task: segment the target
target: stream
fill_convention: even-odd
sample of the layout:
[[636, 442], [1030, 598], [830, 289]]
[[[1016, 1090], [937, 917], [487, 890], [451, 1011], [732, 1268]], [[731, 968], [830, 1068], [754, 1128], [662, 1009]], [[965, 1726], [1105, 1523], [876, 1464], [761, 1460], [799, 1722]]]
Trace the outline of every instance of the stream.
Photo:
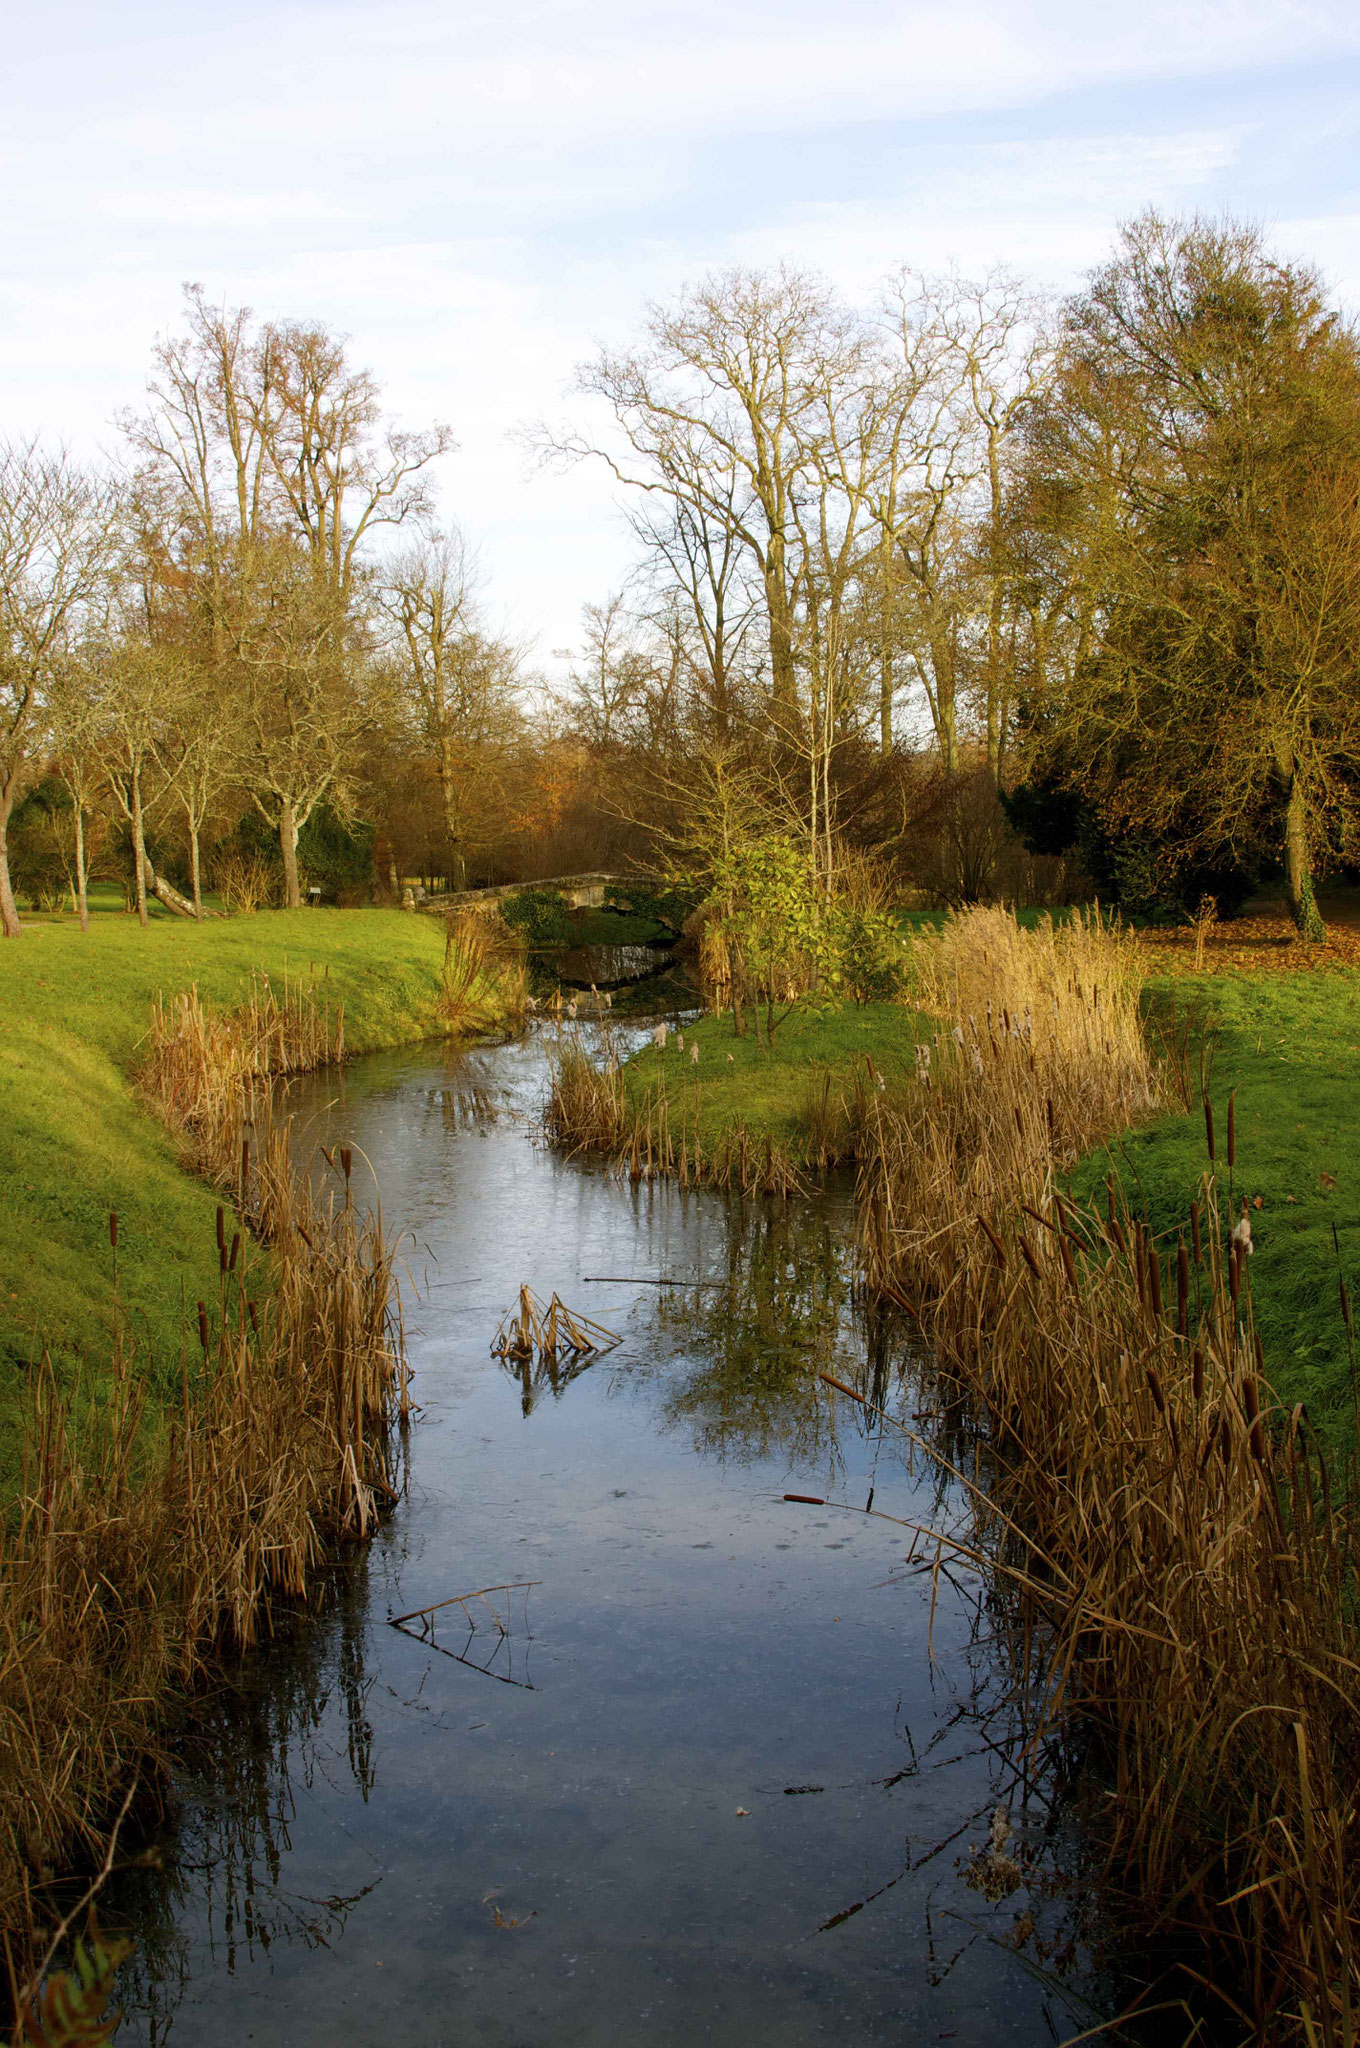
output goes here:
[[[853, 1213], [848, 1185], [782, 1203], [621, 1182], [594, 1162], [563, 1160], [538, 1138], [552, 1029], [465, 1053], [428, 1046], [360, 1061], [292, 1091], [308, 1139], [351, 1142], [372, 1163], [388, 1225], [406, 1234], [405, 1312], [418, 1415], [408, 1434], [406, 1495], [374, 1543], [337, 1564], [332, 1595], [200, 1704], [177, 1745], [170, 1806], [152, 1867], [121, 1876], [103, 1910], [136, 1934], [117, 2042], [329, 2048], [595, 2048], [595, 2044], [1047, 2043], [1081, 2032], [1108, 2010], [1053, 1877], [1080, 1869], [1081, 1850], [1029, 1783], [988, 1597], [970, 1572], [876, 1511], [945, 1530], [968, 1527], [960, 1491], [920, 1449], [815, 1378], [820, 1369], [863, 1389], [913, 1429], [931, 1430], [939, 1397], [901, 1330], [867, 1314], [851, 1290]], [[524, 1282], [617, 1332], [615, 1349], [550, 1373], [508, 1368], [489, 1347]], [[429, 1637], [389, 1618], [489, 1587], [512, 1589], [438, 1611]], [[997, 1810], [1015, 1830], [988, 1859]], [[784, 1500], [788, 1492], [848, 1503], [842, 1509]], [[624, 1050], [652, 1022], [616, 1028]]]

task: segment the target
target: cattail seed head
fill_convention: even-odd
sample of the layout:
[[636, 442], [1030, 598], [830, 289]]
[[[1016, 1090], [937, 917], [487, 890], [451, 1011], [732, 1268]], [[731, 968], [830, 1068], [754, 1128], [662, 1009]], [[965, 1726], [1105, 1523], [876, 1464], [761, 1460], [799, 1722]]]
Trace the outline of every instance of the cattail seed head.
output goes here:
[[118, 1244], [118, 1219], [116, 1210], [110, 1210], [109, 1215], [109, 1237], [111, 1248], [116, 1252]]
[[1212, 1101], [1206, 1092], [1203, 1102], [1208, 1155], [1211, 1163], [1215, 1163], [1216, 1157], [1214, 1119]]
[[1178, 1243], [1177, 1266], [1177, 1332], [1183, 1337], [1188, 1331], [1189, 1259], [1183, 1237]]

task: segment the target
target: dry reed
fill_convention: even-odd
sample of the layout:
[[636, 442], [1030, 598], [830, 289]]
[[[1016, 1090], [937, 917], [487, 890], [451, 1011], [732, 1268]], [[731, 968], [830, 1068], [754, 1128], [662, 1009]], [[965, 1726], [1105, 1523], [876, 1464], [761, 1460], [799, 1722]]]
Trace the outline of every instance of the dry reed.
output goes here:
[[439, 1004], [440, 1015], [447, 1028], [469, 1033], [523, 1024], [528, 1002], [528, 972], [523, 941], [501, 918], [497, 904], [484, 910], [470, 909], [451, 913], [446, 920], [446, 943]]
[[1169, 1943], [1193, 1942], [1189, 1963], [1242, 2038], [1350, 2048], [1360, 2039], [1360, 1893], [1355, 1786], [1360, 1782], [1356, 1528], [1301, 1409], [1283, 1415], [1273, 1401], [1252, 1327], [1248, 1260], [1233, 1242], [1230, 1203], [1211, 1170], [1174, 1241], [1156, 1243], [1112, 1184], [1105, 1215], [1079, 1212], [1059, 1191], [1057, 1173], [1093, 1143], [1156, 1107], [1164, 1087], [1138, 1032], [1136, 976], [1124, 941], [1095, 922], [1028, 935], [992, 912], [963, 915], [916, 949], [920, 987], [942, 1026], [902, 1099], [871, 1099], [861, 1172], [861, 1247], [867, 1281], [910, 1307], [985, 1422], [989, 1458], [977, 1500], [992, 1562], [1025, 1596], [1028, 1620], [1015, 1637], [1026, 1685], [1038, 1681], [1051, 1723], [1073, 1715], [1094, 1735], [1102, 1796], [1094, 1821], [1129, 1923]]
[[[277, 994], [261, 982], [236, 1018], [209, 1018], [194, 992], [154, 1011], [142, 1087], [183, 1141], [190, 1161], [232, 1198], [217, 1210], [219, 1291], [186, 1320], [178, 1401], [163, 1415], [149, 1413], [145, 1364], [123, 1318], [116, 1314], [112, 1372], [96, 1387], [62, 1387], [45, 1358], [32, 1378], [24, 1480], [15, 1516], [0, 1536], [0, 1741], [9, 1763], [0, 1786], [0, 1920], [21, 1953], [42, 1920], [52, 1872], [94, 1851], [120, 1791], [156, 1758], [156, 1729], [221, 1648], [249, 1646], [267, 1625], [270, 1596], [305, 1597], [328, 1544], [366, 1536], [395, 1497], [388, 1425], [407, 1397], [392, 1249], [378, 1213], [362, 1213], [351, 1198], [349, 1150], [330, 1155], [335, 1185], [327, 1195], [292, 1160], [288, 1122], [277, 1113], [270, 1080], [339, 1056], [343, 1023], [299, 985]], [[271, 1241], [274, 1255], [257, 1275], [249, 1233]]]

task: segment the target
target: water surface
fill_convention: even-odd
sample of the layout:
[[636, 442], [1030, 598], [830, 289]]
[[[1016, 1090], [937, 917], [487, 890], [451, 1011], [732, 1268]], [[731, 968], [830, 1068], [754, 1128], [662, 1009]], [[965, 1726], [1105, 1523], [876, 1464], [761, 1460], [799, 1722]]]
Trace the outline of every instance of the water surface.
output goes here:
[[[1013, 1936], [1026, 1912], [1047, 1929], [1061, 1910], [1024, 1887], [992, 1900], [966, 1880], [998, 1806], [1011, 1817], [1021, 1862], [1052, 1863], [1042, 1803], [1026, 1806], [1005, 1687], [977, 1586], [891, 1522], [781, 1498], [794, 1491], [953, 1527], [963, 1504], [922, 1455], [816, 1379], [815, 1368], [855, 1382], [910, 1423], [936, 1400], [893, 1329], [865, 1318], [850, 1295], [848, 1190], [783, 1204], [628, 1185], [543, 1147], [533, 1125], [546, 1086], [543, 1038], [458, 1056], [435, 1047], [362, 1062], [301, 1092], [298, 1111], [317, 1138], [350, 1140], [371, 1160], [421, 1298], [406, 1311], [420, 1416], [409, 1436], [409, 1492], [377, 1542], [337, 1570], [335, 1598], [206, 1705], [182, 1745], [162, 1871], [126, 1881], [114, 1905], [135, 1915], [140, 1945], [119, 2042], [474, 2045], [481, 2048], [596, 2048], [596, 2044], [1042, 2043], [1077, 2033], [1092, 2017]], [[580, 1369], [510, 1371], [489, 1349], [523, 1282], [617, 1330], [618, 1348]], [[389, 1617], [508, 1582], [519, 1589], [439, 1613], [431, 1642], [389, 1626]], [[709, 1283], [680, 1290], [643, 1284], [663, 1276]]]

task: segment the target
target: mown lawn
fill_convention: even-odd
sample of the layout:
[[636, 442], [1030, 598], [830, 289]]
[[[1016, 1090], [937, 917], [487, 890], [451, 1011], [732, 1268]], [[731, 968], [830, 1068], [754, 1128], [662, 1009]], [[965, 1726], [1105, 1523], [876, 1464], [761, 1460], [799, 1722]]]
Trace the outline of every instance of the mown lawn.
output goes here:
[[119, 1216], [119, 1283], [122, 1302], [158, 1383], [169, 1384], [178, 1372], [182, 1304], [216, 1292], [215, 1196], [178, 1166], [172, 1140], [136, 1097], [137, 1050], [157, 992], [170, 996], [195, 984], [208, 1005], [227, 1010], [240, 1001], [253, 974], [314, 977], [333, 1003], [344, 1006], [346, 1045], [355, 1052], [393, 1046], [434, 1032], [444, 933], [435, 920], [380, 910], [273, 912], [201, 926], [159, 918], [144, 932], [129, 918], [100, 917], [86, 936], [71, 922], [27, 923], [20, 939], [0, 944], [0, 1489], [13, 1474], [15, 1408], [24, 1379], [45, 1344], [63, 1370], [83, 1357], [96, 1369], [108, 1356], [111, 1333], [109, 1211]]

